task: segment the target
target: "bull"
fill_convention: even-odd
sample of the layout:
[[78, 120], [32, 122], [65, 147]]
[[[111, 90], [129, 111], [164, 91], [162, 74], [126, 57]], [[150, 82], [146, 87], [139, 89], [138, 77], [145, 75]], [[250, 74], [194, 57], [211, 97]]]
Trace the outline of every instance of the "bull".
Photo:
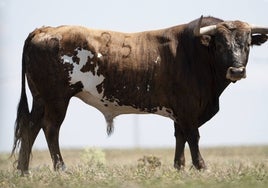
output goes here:
[[[22, 69], [21, 96], [18, 104], [14, 143], [12, 153], [20, 146], [17, 168], [24, 173], [28, 172], [30, 155], [33, 144], [40, 130], [43, 129], [55, 170], [66, 169], [59, 147], [59, 133], [70, 99], [74, 96], [101, 111], [107, 121], [107, 133], [111, 134], [113, 130], [113, 119], [120, 114], [143, 114], [150, 113], [168, 117], [174, 121], [176, 143], [174, 163], [175, 168], [180, 169], [185, 166], [184, 148], [187, 141], [191, 152], [192, 162], [196, 169], [205, 169], [206, 165], [199, 151], [199, 133], [198, 128], [213, 117], [219, 110], [219, 97], [226, 87], [231, 83], [246, 77], [246, 67], [251, 46], [260, 45], [267, 41], [268, 28], [254, 26], [242, 21], [224, 21], [217, 18], [204, 16], [189, 23], [165, 29], [133, 33], [124, 33], [112, 31], [96, 30], [78, 26], [43, 27], [33, 31], [25, 41], [22, 58]], [[25, 88], [26, 79], [33, 98], [31, 111], [29, 110]]]

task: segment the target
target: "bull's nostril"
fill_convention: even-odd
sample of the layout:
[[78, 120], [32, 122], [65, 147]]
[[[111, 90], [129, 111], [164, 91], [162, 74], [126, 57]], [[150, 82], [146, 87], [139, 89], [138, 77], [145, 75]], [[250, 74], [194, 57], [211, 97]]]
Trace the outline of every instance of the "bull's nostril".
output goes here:
[[233, 74], [244, 74], [245, 72], [245, 67], [236, 68], [232, 67], [231, 69], [230, 67], [230, 73]]
[[239, 80], [243, 78], [246, 78], [246, 68], [244, 67], [238, 67], [240, 68], [234, 67], [230, 67], [227, 71], [226, 78], [232, 80], [230, 81], [235, 81]]
[[229, 69], [231, 74], [235, 74], [235, 72], [236, 72], [234, 68], [230, 68], [232, 69]]

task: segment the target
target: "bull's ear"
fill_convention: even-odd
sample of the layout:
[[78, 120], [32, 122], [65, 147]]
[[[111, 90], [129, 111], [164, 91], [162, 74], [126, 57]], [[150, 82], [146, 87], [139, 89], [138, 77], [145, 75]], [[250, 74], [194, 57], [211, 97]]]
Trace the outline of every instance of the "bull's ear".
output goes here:
[[207, 47], [209, 46], [211, 40], [211, 36], [207, 35], [202, 35], [200, 38], [202, 45], [203, 45]]
[[264, 43], [268, 40], [268, 36], [264, 34], [259, 34], [255, 35], [252, 35], [251, 45], [260, 45]]

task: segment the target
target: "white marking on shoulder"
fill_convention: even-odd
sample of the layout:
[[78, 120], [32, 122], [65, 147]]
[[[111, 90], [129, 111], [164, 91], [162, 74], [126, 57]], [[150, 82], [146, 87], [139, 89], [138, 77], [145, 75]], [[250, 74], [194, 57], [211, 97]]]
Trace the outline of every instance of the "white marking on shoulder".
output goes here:
[[101, 53], [97, 53], [97, 57], [100, 58], [103, 56]]
[[[83, 90], [84, 91], [88, 92], [97, 97], [100, 98], [102, 97], [102, 94], [98, 93], [96, 86], [103, 82], [104, 78], [104, 76], [95, 74], [95, 75], [90, 71], [86, 72], [82, 72], [81, 69], [87, 62], [89, 57], [91, 60], [94, 56], [94, 55], [91, 51], [83, 49], [79, 50], [78, 48], [74, 51], [78, 51], [77, 57], [79, 58], [79, 62], [78, 64], [73, 61], [73, 56], [64, 55], [60, 58], [62, 59], [64, 64], [68, 63], [73, 65], [73, 70], [69, 71], [69, 77], [71, 78], [70, 83], [70, 84], [74, 84], [80, 81], [81, 81], [84, 87]], [[98, 68], [98, 66], [95, 67], [95, 72], [97, 72]], [[92, 64], [95, 62], [91, 61], [90, 63]]]
[[161, 62], [161, 59], [159, 55], [154, 62], [156, 63], [154, 64], [157, 64]]

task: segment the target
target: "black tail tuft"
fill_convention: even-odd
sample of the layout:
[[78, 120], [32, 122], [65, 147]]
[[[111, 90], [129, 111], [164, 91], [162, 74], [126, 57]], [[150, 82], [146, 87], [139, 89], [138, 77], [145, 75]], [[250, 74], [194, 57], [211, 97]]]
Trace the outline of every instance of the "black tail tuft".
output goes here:
[[113, 132], [114, 131], [113, 118], [115, 117], [111, 116], [108, 115], [106, 116], [105, 117], [107, 125], [107, 135], [110, 136]]
[[27, 98], [26, 94], [25, 83], [25, 63], [25, 59], [23, 56], [22, 61], [22, 79], [21, 94], [20, 99], [17, 110], [17, 117], [15, 123], [14, 142], [12, 151], [11, 156], [14, 155], [16, 148], [19, 147], [23, 132], [24, 132], [23, 129], [27, 128], [29, 123], [29, 114], [30, 116], [29, 110]]

